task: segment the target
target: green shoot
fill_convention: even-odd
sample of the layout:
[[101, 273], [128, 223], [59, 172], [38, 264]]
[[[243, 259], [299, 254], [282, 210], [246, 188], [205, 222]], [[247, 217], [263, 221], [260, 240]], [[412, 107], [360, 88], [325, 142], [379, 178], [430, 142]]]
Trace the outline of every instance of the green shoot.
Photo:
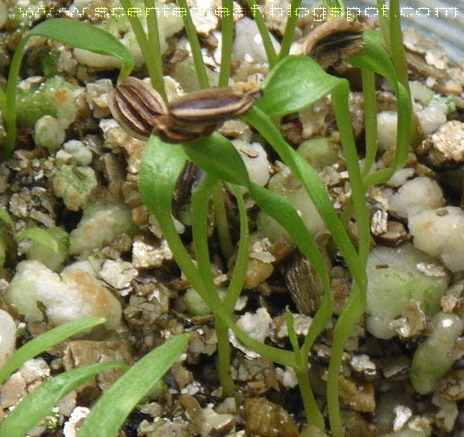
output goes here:
[[0, 112], [4, 113], [6, 110], [7, 99], [6, 96], [5, 92], [0, 87]]
[[325, 428], [323, 416], [319, 410], [310, 386], [308, 376], [309, 367], [308, 354], [305, 355], [303, 350], [299, 346], [297, 335], [294, 328], [294, 322], [293, 315], [287, 307], [286, 310], [286, 323], [290, 342], [294, 351], [298, 366], [294, 369], [296, 374], [307, 418], [312, 418], [311, 423], [321, 430]]
[[389, 38], [389, 49], [390, 53], [398, 80], [408, 91], [409, 89], [408, 70], [406, 56], [401, 29], [401, 17], [399, 4], [399, 0], [390, 0]]
[[3, 158], [7, 158], [11, 156], [14, 150], [16, 139], [16, 97], [17, 85], [21, 63], [27, 43], [30, 37], [35, 36], [40, 36], [56, 40], [65, 44], [100, 54], [117, 57], [121, 62], [121, 69], [120, 76], [124, 77], [128, 76], [134, 66], [134, 62], [128, 50], [119, 41], [119, 40], [107, 32], [89, 24], [66, 18], [61, 18], [42, 22], [26, 33], [16, 49], [10, 68], [7, 84], [5, 96], [2, 100], [6, 100], [4, 111], [4, 117], [7, 133], [7, 139], [2, 154]]
[[412, 105], [408, 90], [398, 81], [391, 59], [383, 48], [381, 41], [381, 35], [376, 32], [370, 32], [366, 31], [363, 36], [365, 47], [364, 53], [350, 59], [350, 63], [359, 68], [375, 73], [379, 74], [386, 78], [391, 86], [396, 96], [398, 103], [397, 145], [394, 165], [390, 168], [379, 170], [364, 176], [364, 182], [366, 189], [374, 185], [382, 183], [388, 180], [396, 171], [404, 166], [407, 160], [411, 138]]
[[[307, 357], [312, 344], [325, 327], [331, 316], [331, 293], [328, 276], [325, 265], [316, 243], [303, 224], [295, 209], [291, 206], [280, 196], [254, 184], [250, 184], [238, 153], [228, 141], [217, 136], [216, 138], [203, 141], [195, 147], [185, 149], [191, 160], [211, 174], [215, 174], [219, 178], [248, 187], [253, 198], [264, 211], [279, 222], [293, 238], [299, 248], [308, 258], [322, 279], [325, 294], [321, 308], [315, 316], [314, 321], [302, 348], [302, 359], [295, 355], [295, 363], [291, 365], [302, 380], [300, 384], [302, 395], [305, 399], [310, 399], [312, 395], [306, 373], [308, 368]], [[317, 423], [320, 427], [320, 413], [315, 404], [311, 403], [305, 405], [308, 419], [312, 423]], [[246, 263], [245, 258], [242, 272], [243, 276]], [[225, 162], [234, 164], [232, 166], [224, 164]], [[269, 356], [274, 353], [269, 350]], [[236, 270], [239, 265], [237, 259]], [[228, 157], [224, 161], [224, 156]], [[231, 301], [235, 301], [235, 296]], [[306, 382], [302, 381], [306, 377]], [[239, 252], [243, 249], [239, 248]]]
[[220, 73], [219, 75], [218, 86], [221, 87], [227, 86], [229, 82], [230, 71], [231, 67], [232, 50], [234, 31], [233, 12], [233, 0], [222, 0], [222, 9], [229, 12], [224, 12], [222, 19], [221, 36], [222, 34], [221, 58]]
[[108, 361], [91, 365], [86, 367], [70, 370], [55, 377], [51, 377], [27, 396], [9, 413], [0, 426], [0, 435], [11, 437], [24, 437], [42, 419], [49, 414], [51, 409], [55, 405], [69, 393], [77, 388], [91, 378], [106, 370], [114, 368], [127, 369], [127, 366], [117, 361]]
[[271, 70], [278, 60], [278, 56], [275, 51], [271, 38], [258, 4], [253, 0], [246, 0], [247, 4], [251, 11], [258, 28], [266, 54]]
[[178, 5], [186, 11], [186, 13], [183, 17], [184, 25], [191, 48], [198, 81], [200, 89], [205, 89], [209, 87], [209, 82], [206, 70], [206, 67], [203, 61], [201, 50], [201, 46], [198, 38], [194, 24], [192, 20], [189, 8], [187, 4], [186, 0], [178, 0]]
[[[164, 143], [156, 137], [152, 136], [149, 141], [145, 150], [140, 173], [139, 188], [143, 201], [149, 210], [155, 215], [175, 257], [177, 263], [189, 281], [192, 286], [211, 309], [215, 317], [219, 317], [247, 347], [251, 348], [264, 357], [282, 365], [294, 366], [294, 358], [292, 353], [274, 348], [261, 343], [242, 333], [236, 326], [217, 295], [216, 288], [211, 286], [209, 282], [204, 281], [177, 233], [171, 214], [172, 198], [178, 177], [186, 161], [187, 157], [182, 147]], [[225, 171], [231, 178], [232, 183], [243, 184], [237, 176], [238, 175], [249, 182], [245, 167], [238, 153], [228, 141], [217, 135], [211, 137], [202, 141], [203, 147], [189, 148], [189, 153], [194, 150], [205, 149], [204, 144], [208, 145], [208, 152], [212, 152], [209, 158], [203, 155], [194, 162], [198, 165], [204, 158], [206, 166], [214, 158], [215, 164], [220, 163], [220, 168]]]
[[301, 5], [301, 0], [292, 0], [290, 4], [290, 15], [287, 19], [286, 25], [279, 55], [279, 60], [283, 59], [289, 55], [291, 43], [293, 42], [294, 35], [297, 24], [298, 18], [298, 10]]
[[96, 403], [79, 431], [79, 437], [93, 437], [97, 428], [99, 437], [111, 437], [115, 436], [127, 417], [144, 396], [148, 394], [153, 387], [174, 364], [186, 348], [189, 338], [189, 334], [183, 334], [173, 338], [146, 355], [130, 368], [113, 385]]
[[[146, 35], [141, 22], [137, 17], [131, 14], [128, 14], [128, 19], [133, 31], [145, 61], [148, 72], [153, 88], [158, 91], [165, 101], [167, 100], [162, 71], [162, 61], [159, 42], [159, 32], [153, 28], [156, 19], [156, 13], [154, 18], [147, 19], [149, 30], [149, 37]], [[121, 0], [122, 6], [127, 10], [132, 7], [131, 0]]]
[[0, 384], [2, 384], [11, 374], [17, 370], [27, 361], [46, 351], [57, 344], [78, 333], [89, 329], [104, 323], [106, 319], [91, 317], [75, 321], [69, 322], [57, 327], [42, 334], [36, 338], [28, 342], [16, 351], [9, 359], [0, 371]]
[[365, 151], [366, 149], [363, 171], [364, 178], [370, 171], [375, 162], [377, 153], [377, 108], [375, 86], [375, 77], [374, 73], [366, 69], [361, 69], [363, 95], [364, 107], [365, 142]]

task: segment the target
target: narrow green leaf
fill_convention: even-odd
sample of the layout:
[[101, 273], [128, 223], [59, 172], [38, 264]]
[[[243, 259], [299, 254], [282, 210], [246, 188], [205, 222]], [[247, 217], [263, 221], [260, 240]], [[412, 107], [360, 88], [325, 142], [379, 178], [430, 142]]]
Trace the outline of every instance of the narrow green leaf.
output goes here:
[[408, 90], [398, 80], [394, 66], [387, 52], [382, 45], [382, 38], [380, 32], [366, 31], [363, 36], [363, 40], [365, 45], [365, 51], [361, 54], [350, 59], [350, 63], [357, 67], [382, 75], [387, 79], [395, 94], [398, 102], [397, 144], [394, 165], [390, 168], [380, 170], [374, 173], [366, 175], [364, 183], [366, 187], [382, 183], [389, 179], [393, 173], [404, 166], [407, 160], [408, 155], [412, 129], [412, 106], [410, 96]]
[[6, 109], [6, 104], [7, 100], [5, 91], [4, 90], [0, 88], [0, 112], [4, 113]]
[[209, 81], [206, 68], [201, 51], [201, 46], [195, 25], [193, 22], [188, 4], [186, 0], [177, 0], [177, 3], [182, 10], [186, 12], [182, 14], [184, 26], [190, 46], [198, 82], [201, 89], [207, 89], [209, 86]]
[[264, 91], [262, 96], [254, 105], [269, 116], [281, 116], [298, 111], [316, 102], [317, 100], [330, 93], [332, 89], [338, 85], [341, 79], [335, 77], [327, 74], [315, 60], [305, 56], [288, 56], [276, 65], [266, 79], [263, 86]]
[[397, 80], [393, 64], [387, 52], [382, 45], [382, 36], [380, 32], [372, 31], [365, 31], [363, 35], [364, 51], [360, 54], [349, 59], [349, 62], [353, 65], [359, 68], [364, 68], [386, 77], [392, 86], [395, 86]]
[[[265, 139], [269, 142], [285, 164], [289, 166], [294, 176], [298, 178], [305, 188], [310, 197], [344, 257], [349, 269], [356, 281], [362, 283], [365, 276], [363, 272], [363, 267], [358, 264], [358, 256], [351, 240], [346, 230], [338, 217], [326, 188], [315, 169], [311, 167], [307, 161], [286, 143], [279, 131], [262, 112], [257, 108], [254, 107], [246, 113], [245, 119], [262, 134]], [[298, 240], [294, 240], [296, 244]]]
[[4, 221], [6, 223], [11, 226], [13, 226], [13, 222], [10, 216], [5, 208], [1, 207], [0, 208], [0, 220]]
[[138, 363], [133, 366], [121, 377], [113, 385], [98, 401], [85, 421], [79, 432], [79, 437], [95, 437], [95, 432], [98, 428], [98, 437], [113, 437], [117, 435], [118, 430], [132, 410], [154, 385], [174, 364], [187, 345], [189, 338], [189, 334], [183, 334], [175, 337], [143, 357]]
[[255, 0], [245, 0], [256, 24], [261, 37], [263, 46], [265, 50], [268, 63], [271, 69], [275, 65], [278, 60], [278, 57], [271, 39], [270, 33], [267, 27], [259, 6]]
[[290, 366], [294, 366], [294, 358], [292, 352], [277, 349], [259, 342], [239, 330], [218, 298], [215, 287], [211, 288], [204, 282], [192, 260], [190, 254], [186, 251], [174, 225], [171, 213], [171, 204], [174, 190], [179, 175], [186, 161], [186, 156], [182, 148], [178, 146], [164, 143], [156, 137], [152, 136], [146, 146], [139, 175], [139, 189], [143, 201], [147, 207], [157, 218], [164, 236], [168, 242], [177, 263], [193, 287], [212, 310], [215, 316], [220, 318], [234, 333], [243, 344], [268, 359], [280, 364]]
[[25, 344], [14, 353], [0, 371], [0, 384], [2, 384], [12, 373], [18, 369], [28, 360], [46, 351], [55, 345], [68, 338], [80, 332], [104, 323], [106, 319], [93, 317], [89, 317], [76, 321], [69, 322], [64, 324], [44, 333]]
[[189, 159], [200, 167], [217, 177], [219, 179], [225, 180], [231, 183], [241, 185], [249, 185], [248, 173], [242, 159], [239, 154], [230, 142], [224, 137], [216, 133], [192, 146], [184, 146], [184, 150]]
[[285, 311], [285, 318], [288, 334], [289, 339], [293, 349], [295, 353], [299, 354], [300, 348], [297, 336], [294, 325], [294, 318], [288, 306], [286, 306]]
[[41, 22], [26, 34], [29, 36], [38, 35], [58, 41], [70, 46], [87, 50], [99, 54], [113, 56], [120, 60], [122, 64], [121, 73], [123, 77], [128, 76], [134, 65], [134, 61], [128, 49], [115, 37], [109, 33], [90, 24], [72, 19], [66, 18], [59, 18]]
[[15, 407], [3, 421], [0, 427], [0, 436], [11, 437], [24, 437], [29, 431], [33, 427], [39, 423], [62, 398], [91, 378], [104, 371], [111, 368], [119, 368], [124, 369], [128, 367], [122, 363], [115, 361], [108, 361], [102, 363], [96, 364], [81, 368], [71, 370], [61, 374], [59, 376], [50, 378], [23, 399], [20, 404]]
[[151, 136], [145, 150], [139, 175], [139, 188], [142, 199], [146, 206], [157, 216], [163, 214], [171, 215], [171, 203], [178, 177], [187, 160], [187, 158], [181, 146], [163, 143], [157, 136]]

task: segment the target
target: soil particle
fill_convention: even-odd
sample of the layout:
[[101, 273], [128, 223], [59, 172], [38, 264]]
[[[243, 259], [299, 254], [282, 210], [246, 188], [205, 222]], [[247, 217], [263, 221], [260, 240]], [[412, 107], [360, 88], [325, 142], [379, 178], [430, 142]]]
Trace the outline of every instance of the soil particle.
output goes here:
[[264, 398], [247, 398], [243, 406], [242, 413], [244, 418], [246, 435], [266, 437], [298, 437], [298, 430], [293, 420], [287, 412], [281, 407], [271, 402]]

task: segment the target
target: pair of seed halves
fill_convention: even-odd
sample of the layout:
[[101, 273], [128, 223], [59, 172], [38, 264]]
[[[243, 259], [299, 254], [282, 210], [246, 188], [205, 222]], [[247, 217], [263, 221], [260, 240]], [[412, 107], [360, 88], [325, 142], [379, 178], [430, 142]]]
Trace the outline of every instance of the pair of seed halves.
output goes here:
[[109, 99], [109, 108], [114, 118], [126, 132], [138, 139], [145, 140], [152, 134], [159, 136], [163, 141], [173, 143], [191, 143], [208, 136], [224, 121], [244, 113], [250, 109], [257, 98], [261, 95], [261, 91], [255, 87], [228, 87], [208, 89], [190, 93], [175, 99], [166, 104], [160, 95], [150, 85], [139, 79], [129, 76], [116, 86]]

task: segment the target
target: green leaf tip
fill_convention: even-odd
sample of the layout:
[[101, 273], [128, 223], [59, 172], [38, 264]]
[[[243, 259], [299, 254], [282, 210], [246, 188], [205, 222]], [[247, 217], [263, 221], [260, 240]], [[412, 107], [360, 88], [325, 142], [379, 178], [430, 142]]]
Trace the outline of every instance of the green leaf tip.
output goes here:
[[121, 77], [125, 77], [129, 75], [134, 66], [134, 60], [128, 49], [114, 36], [106, 31], [87, 23], [68, 18], [57, 18], [51, 20], [45, 21], [39, 24], [29, 31], [26, 35], [31, 36], [37, 35], [53, 39], [67, 45], [90, 51], [94, 53], [115, 57], [121, 61]]
[[155, 349], [146, 355], [132, 367], [120, 378], [112, 386], [99, 400], [95, 405], [80, 430], [79, 437], [94, 437], [97, 428], [99, 437], [112, 437], [116, 436], [125, 419], [139, 402], [151, 389], [154, 385], [175, 363], [180, 355], [185, 349], [189, 340], [189, 334], [183, 334], [174, 337], [161, 346]]
[[276, 65], [266, 79], [263, 86], [264, 92], [262, 97], [254, 105], [269, 116], [281, 116], [296, 112], [314, 103], [337, 87], [343, 80], [330, 75], [325, 72], [316, 61], [306, 56], [288, 56]]
[[2, 384], [12, 373], [18, 369], [28, 360], [40, 354], [66, 339], [76, 334], [85, 330], [102, 324], [106, 322], [105, 318], [89, 317], [83, 319], [66, 323], [42, 334], [36, 338], [26, 343], [14, 353], [0, 371], [0, 384]]
[[55, 377], [50, 378], [23, 399], [7, 417], [5, 418], [0, 426], [0, 436], [5, 437], [24, 437], [29, 431], [33, 427], [39, 423], [41, 419], [48, 415], [53, 406], [55, 405], [69, 393], [81, 385], [89, 379], [106, 370], [113, 368], [126, 369], [126, 365], [116, 361], [106, 361], [106, 362], [95, 364], [81, 368], [70, 370]]

